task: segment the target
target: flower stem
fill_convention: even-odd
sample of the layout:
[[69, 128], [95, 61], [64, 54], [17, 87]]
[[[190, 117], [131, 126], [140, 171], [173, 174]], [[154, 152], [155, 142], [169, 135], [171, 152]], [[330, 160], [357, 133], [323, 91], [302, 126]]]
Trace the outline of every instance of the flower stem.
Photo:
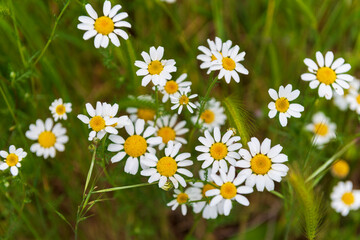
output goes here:
[[109, 188], [96, 191], [91, 192], [93, 193], [101, 193], [117, 191], [127, 189], [135, 188], [140, 187], [153, 185], [158, 184], [158, 182], [154, 182], [152, 183], [144, 183], [132, 185], [123, 186], [119, 187]]
[[91, 163], [87, 176], [85, 185], [84, 189], [83, 196], [85, 196], [88, 185], [90, 181], [93, 169], [94, 166], [96, 153], [97, 148], [95, 145], [95, 147], [92, 158]]

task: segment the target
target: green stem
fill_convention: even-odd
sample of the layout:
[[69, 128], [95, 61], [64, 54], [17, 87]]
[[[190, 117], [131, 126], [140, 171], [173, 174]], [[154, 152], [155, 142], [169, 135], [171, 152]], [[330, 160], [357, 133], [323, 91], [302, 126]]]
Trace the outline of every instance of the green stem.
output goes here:
[[101, 193], [117, 191], [127, 189], [135, 188], [140, 187], [153, 185], [158, 184], [158, 182], [155, 182], [151, 183], [145, 183], [132, 185], [117, 187], [104, 189], [96, 191], [91, 192], [93, 193]]
[[89, 184], [93, 169], [95, 161], [96, 153], [97, 148], [95, 147], [92, 158], [90, 167], [88, 172], [86, 181], [84, 189], [83, 196], [85, 196], [88, 185]]
[[155, 86], [155, 102], [156, 110], [155, 121], [155, 125], [156, 123], [158, 118], [159, 112], [159, 107], [158, 92], [158, 86]]

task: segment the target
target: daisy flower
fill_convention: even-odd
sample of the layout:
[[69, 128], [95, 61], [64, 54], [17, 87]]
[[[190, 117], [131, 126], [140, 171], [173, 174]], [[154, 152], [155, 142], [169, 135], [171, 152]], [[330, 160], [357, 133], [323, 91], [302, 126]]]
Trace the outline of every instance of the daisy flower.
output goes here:
[[104, 107], [105, 105], [100, 102], [97, 102], [95, 110], [90, 103], [86, 103], [86, 108], [88, 113], [91, 118], [87, 117], [86, 115], [80, 114], [77, 117], [84, 123], [89, 125], [87, 126], [93, 130], [89, 133], [89, 137], [88, 140], [91, 141], [96, 137], [101, 140], [105, 135], [107, 133], [116, 134], [119, 132], [115, 129], [114, 125], [118, 123], [118, 118], [112, 117], [114, 118], [110, 118], [108, 112], [105, 111], [110, 110]]
[[240, 159], [240, 155], [236, 151], [242, 147], [242, 143], [236, 143], [242, 139], [238, 136], [232, 137], [233, 131], [229, 130], [221, 137], [220, 128], [216, 127], [213, 132], [214, 138], [207, 129], [204, 133], [204, 137], [199, 137], [198, 139], [203, 145], [196, 146], [195, 150], [202, 153], [196, 158], [200, 161], [204, 161], [201, 167], [204, 169], [212, 165], [212, 173], [216, 173], [220, 169], [227, 173], [228, 167], [227, 162], [234, 166], [236, 165], [236, 159]]
[[170, 73], [174, 72], [178, 69], [175, 66], [176, 61], [172, 59], [168, 60], [162, 60], [164, 52], [164, 48], [160, 46], [158, 48], [152, 47], [150, 49], [150, 55], [143, 51], [141, 54], [144, 60], [145, 61], [135, 61], [135, 66], [141, 68], [136, 72], [137, 76], [144, 76], [142, 80], [142, 86], [146, 87], [151, 80], [155, 86], [159, 85], [161, 86], [165, 86], [166, 80], [170, 80], [172, 78]]
[[[115, 118], [115, 115], [116, 117], [118, 111], [119, 105], [115, 103], [115, 104], [112, 105], [105, 102], [101, 104], [103, 104], [103, 108], [104, 116], [102, 117], [106, 117]], [[114, 124], [112, 126], [116, 128], [121, 128], [127, 125], [131, 124], [131, 122], [128, 116], [123, 116], [116, 118], [117, 120], [118, 121]]]
[[105, 1], [103, 7], [103, 12], [104, 16], [98, 17], [98, 15], [90, 4], [85, 5], [86, 10], [90, 17], [86, 16], [80, 16], [78, 21], [82, 22], [76, 26], [78, 29], [86, 31], [83, 36], [83, 40], [87, 40], [95, 36], [94, 42], [94, 46], [97, 48], [101, 47], [106, 48], [109, 43], [109, 38], [113, 44], [118, 47], [120, 46], [120, 42], [117, 35], [121, 37], [126, 40], [128, 39], [128, 34], [124, 30], [120, 29], [121, 27], [130, 28], [131, 24], [122, 20], [128, 17], [128, 14], [125, 12], [117, 13], [122, 8], [121, 5], [116, 5], [111, 9], [111, 1]]
[[341, 213], [342, 216], [347, 216], [350, 210], [358, 210], [360, 206], [360, 190], [353, 190], [353, 185], [351, 181], [346, 181], [348, 182], [340, 182], [334, 187], [330, 197], [331, 197], [331, 207], [337, 212]]
[[184, 216], [187, 214], [187, 208], [186, 204], [189, 202], [199, 200], [197, 197], [198, 197], [197, 190], [198, 192], [198, 189], [192, 188], [188, 188], [183, 192], [178, 189], [176, 189], [175, 188], [173, 197], [175, 198], [166, 205], [172, 208], [171, 209], [173, 212], [180, 204], [181, 208], [181, 211]]
[[348, 174], [350, 169], [349, 165], [346, 161], [342, 160], [339, 160], [332, 164], [331, 168], [331, 172], [333, 176], [341, 179], [345, 178]]
[[29, 129], [25, 134], [28, 139], [33, 140], [37, 140], [38, 142], [31, 145], [30, 151], [34, 153], [38, 156], [42, 156], [46, 159], [49, 157], [54, 158], [56, 154], [56, 151], [63, 152], [65, 148], [64, 144], [68, 142], [69, 138], [65, 135], [66, 133], [66, 129], [62, 127], [61, 123], [57, 123], [53, 126], [53, 121], [51, 118], [47, 118], [44, 123], [42, 120], [38, 119], [35, 124], [30, 124]]
[[220, 70], [218, 77], [220, 80], [225, 76], [225, 81], [229, 84], [232, 78], [238, 83], [240, 82], [240, 78], [238, 73], [248, 75], [248, 70], [239, 62], [244, 60], [245, 52], [239, 53], [240, 48], [237, 44], [233, 48], [229, 49], [230, 48], [228, 44], [224, 43], [222, 49], [222, 53], [216, 51], [212, 51], [212, 53], [216, 58], [213, 63], [209, 70], [214, 71]]
[[360, 114], [360, 92], [358, 91], [350, 91], [346, 98], [346, 99], [349, 104], [349, 109], [356, 112], [358, 114]]
[[10, 167], [10, 171], [13, 176], [17, 176], [18, 174], [18, 168], [22, 166], [21, 165], [20, 163], [24, 157], [25, 158], [27, 155], [27, 153], [21, 148], [16, 149], [14, 145], [11, 145], [9, 148], [9, 152], [4, 151], [0, 151], [0, 157], [4, 158], [4, 161], [6, 162], [0, 162], [0, 170], [5, 170]]
[[[126, 110], [128, 114], [129, 112], [131, 121], [135, 122], [138, 119], [142, 119], [146, 121], [153, 121], [155, 118], [156, 112], [154, 109], [145, 107], [138, 108], [132, 107], [130, 107], [126, 109]], [[139, 100], [148, 102], [153, 103], [155, 103], [154, 99], [152, 99], [152, 97], [148, 95], [141, 95], [137, 97]]]
[[188, 177], [192, 177], [193, 175], [190, 171], [182, 167], [185, 167], [193, 165], [193, 161], [189, 160], [192, 154], [188, 153], [184, 153], [178, 154], [180, 149], [182, 145], [179, 143], [174, 144], [174, 141], [170, 141], [165, 149], [165, 156], [158, 159], [155, 154], [150, 153], [145, 155], [145, 157], [141, 161], [145, 166], [150, 167], [141, 171], [141, 175], [146, 176], [150, 176], [147, 182], [151, 183], [157, 181], [160, 188], [164, 187], [165, 183], [171, 181], [175, 188], [179, 188], [179, 184], [184, 187], [186, 186], [186, 182], [181, 175], [184, 175]]
[[58, 119], [62, 119], [67, 120], [67, 114], [65, 113], [70, 113], [72, 110], [72, 104], [70, 103], [63, 103], [62, 97], [58, 99], [54, 100], [49, 108], [49, 109], [53, 115], [54, 120], [57, 121]]
[[332, 139], [336, 137], [335, 133], [336, 129], [336, 124], [331, 122], [329, 118], [325, 116], [322, 112], [317, 112], [319, 113], [314, 114], [312, 118], [312, 123], [307, 125], [306, 128], [307, 130], [312, 132], [315, 134], [314, 139], [313, 141], [315, 146], [321, 147]]
[[229, 40], [223, 43], [221, 39], [219, 37], [215, 37], [215, 42], [209, 39], [207, 39], [208, 44], [210, 48], [208, 48], [204, 46], [199, 46], [198, 49], [204, 54], [198, 54], [197, 59], [203, 62], [200, 66], [201, 69], [208, 69], [208, 75], [211, 71], [209, 70], [213, 63], [216, 59], [215, 55], [211, 52], [217, 52], [221, 54], [222, 54], [222, 52], [223, 44], [227, 45], [229, 50], [231, 48], [232, 42], [233, 41]]
[[279, 118], [281, 126], [285, 127], [288, 121], [287, 118], [293, 117], [300, 118], [301, 114], [304, 110], [303, 106], [299, 104], [293, 103], [289, 103], [294, 100], [299, 96], [300, 92], [299, 90], [292, 91], [292, 85], [290, 84], [284, 87], [280, 86], [278, 94], [274, 89], [270, 88], [268, 92], [270, 96], [275, 102], [271, 101], [268, 105], [269, 110], [270, 108], [269, 114], [269, 118], [274, 118], [279, 111]]
[[215, 206], [219, 204], [223, 204], [223, 211], [225, 216], [228, 216], [232, 208], [232, 201], [236, 200], [240, 204], [248, 207], [250, 203], [247, 198], [240, 194], [248, 194], [253, 192], [253, 188], [246, 186], [239, 186], [245, 181], [245, 176], [238, 174], [235, 178], [235, 168], [232, 166], [230, 166], [228, 173], [227, 173], [220, 169], [220, 175], [212, 174], [211, 176], [218, 188], [208, 190], [205, 194], [208, 197], [213, 197], [210, 202], [210, 206]]
[[344, 89], [349, 89], [349, 84], [354, 78], [350, 75], [345, 73], [349, 71], [351, 67], [349, 63], [344, 64], [345, 60], [343, 58], [339, 58], [334, 61], [334, 55], [332, 51], [328, 51], [324, 57], [320, 51], [316, 52], [316, 57], [317, 63], [307, 57], [304, 62], [307, 66], [310, 73], [305, 73], [301, 75], [301, 79], [305, 81], [310, 81], [309, 85], [312, 90], [318, 87], [318, 93], [320, 97], [324, 97], [329, 100], [333, 97], [333, 88], [338, 95], [344, 95]]
[[107, 151], [114, 152], [118, 152], [111, 158], [111, 162], [113, 163], [121, 161], [125, 156], [128, 156], [125, 166], [124, 171], [127, 173], [134, 175], [138, 172], [139, 166], [139, 157], [141, 163], [146, 153], [150, 153], [155, 154], [156, 150], [152, 147], [158, 145], [162, 142], [162, 137], [153, 137], [155, 132], [155, 128], [150, 126], [145, 129], [145, 121], [141, 119], [137, 119], [135, 123], [135, 127], [132, 122], [124, 127], [129, 136], [125, 139], [118, 135], [110, 135], [109, 138], [112, 142], [108, 147]]
[[197, 106], [191, 102], [189, 101], [192, 99], [198, 96], [197, 94], [193, 94], [189, 96], [188, 96], [191, 90], [190, 91], [190, 87], [186, 88], [185, 90], [185, 88], [181, 89], [172, 96], [171, 97], [171, 103], [174, 104], [171, 108], [171, 110], [176, 110], [174, 109], [178, 108], [178, 114], [180, 114], [181, 113], [183, 108], [186, 107], [190, 111], [188, 112], [193, 113], [193, 109], [197, 108]]
[[[215, 127], [219, 127], [219, 128], [223, 125], [224, 125], [227, 118], [225, 114], [224, 113], [224, 108], [222, 107], [220, 102], [215, 100], [216, 99], [212, 98], [206, 104], [204, 110], [200, 116], [199, 121], [205, 129], [207, 129], [210, 131], [214, 129]], [[193, 116], [192, 119], [193, 123], [196, 123], [198, 116], [197, 114], [197, 116]], [[199, 109], [200, 105], [201, 104], [197, 102], [196, 104]]]
[[175, 82], [174, 80], [170, 80], [166, 82], [165, 86], [161, 86], [159, 89], [160, 91], [163, 95], [162, 101], [163, 103], [167, 102], [170, 98], [172, 96], [180, 89], [188, 87], [192, 85], [193, 84], [189, 81], [183, 81], [187, 78], [187, 74], [185, 73], [184, 72]]
[[349, 89], [344, 90], [344, 95], [338, 95], [335, 91], [334, 94], [334, 103], [340, 110], [344, 111], [348, 109], [350, 103], [353, 98], [353, 96], [356, 96], [359, 91], [360, 87], [360, 80], [359, 80], [355, 78], [348, 84], [350, 85]]
[[152, 123], [149, 124], [154, 126], [156, 130], [155, 135], [158, 136], [162, 137], [162, 143], [158, 146], [161, 151], [166, 145], [169, 141], [174, 141], [172, 142], [177, 143], [186, 144], [187, 142], [184, 138], [180, 136], [188, 132], [189, 130], [188, 128], [184, 128], [185, 124], [186, 126], [186, 121], [182, 121], [178, 123], [177, 122], [178, 115], [174, 114], [173, 116], [164, 116], [160, 118], [157, 119], [156, 124]]
[[245, 176], [246, 180], [245, 185], [250, 187], [254, 187], [256, 185], [257, 190], [263, 192], [265, 187], [269, 191], [274, 190], [274, 181], [279, 182], [281, 181], [281, 178], [286, 176], [289, 169], [286, 165], [281, 164], [289, 160], [286, 154], [280, 153], [282, 151], [283, 147], [278, 144], [277, 146], [271, 147], [271, 140], [267, 138], [260, 144], [259, 140], [253, 136], [250, 142], [248, 142], [249, 151], [245, 149], [240, 149], [239, 153], [243, 160], [238, 161], [236, 165], [237, 167], [244, 168], [239, 174]]

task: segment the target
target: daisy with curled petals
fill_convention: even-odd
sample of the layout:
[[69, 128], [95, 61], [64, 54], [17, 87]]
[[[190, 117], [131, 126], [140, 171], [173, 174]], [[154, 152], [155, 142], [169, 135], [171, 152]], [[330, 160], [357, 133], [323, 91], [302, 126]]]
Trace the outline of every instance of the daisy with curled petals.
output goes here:
[[18, 174], [18, 168], [22, 166], [21, 165], [20, 163], [24, 157], [25, 158], [27, 155], [27, 153], [21, 148], [16, 149], [14, 145], [11, 145], [9, 148], [9, 152], [4, 151], [0, 151], [0, 155], [3, 159], [4, 157], [4, 162], [0, 162], [0, 170], [5, 170], [10, 167], [10, 171], [13, 176], [17, 176]]
[[172, 96], [171, 97], [171, 103], [174, 104], [171, 108], [171, 110], [176, 110], [174, 109], [178, 108], [178, 114], [180, 114], [181, 113], [183, 108], [185, 107], [190, 111], [188, 112], [193, 113], [193, 109], [196, 109], [197, 107], [196, 105], [189, 101], [192, 99], [197, 97], [198, 96], [197, 94], [193, 94], [189, 96], [188, 96], [190, 92], [191, 91], [189, 87], [187, 88], [181, 89]]
[[89, 125], [87, 126], [93, 130], [89, 133], [89, 137], [88, 140], [91, 141], [96, 137], [101, 140], [105, 135], [107, 133], [116, 134], [119, 132], [115, 129], [114, 125], [118, 123], [118, 118], [115, 117], [111, 118], [109, 117], [109, 113], [106, 111], [110, 109], [105, 108], [105, 104], [100, 103], [102, 102], [97, 102], [95, 110], [90, 103], [86, 103], [86, 109], [88, 113], [91, 118], [88, 117], [80, 113], [77, 117], [84, 123]]
[[114, 152], [118, 152], [111, 158], [111, 162], [113, 163], [121, 161], [125, 156], [128, 156], [125, 166], [124, 171], [127, 173], [134, 175], [138, 172], [139, 166], [139, 158], [141, 163], [146, 153], [150, 153], [155, 154], [156, 150], [152, 147], [158, 145], [162, 142], [161, 137], [153, 137], [156, 129], [150, 126], [145, 129], [145, 121], [139, 118], [135, 123], [135, 127], [132, 122], [131, 124], [125, 126], [125, 129], [129, 136], [125, 139], [118, 135], [110, 135], [109, 138], [112, 142], [108, 147], [107, 151]]
[[162, 158], [158, 159], [155, 154], [151, 153], [145, 155], [145, 158], [141, 159], [141, 163], [150, 168], [148, 168], [141, 171], [141, 175], [146, 176], [150, 176], [147, 182], [151, 183], [157, 181], [160, 188], [163, 188], [167, 182], [171, 181], [175, 188], [179, 188], [179, 184], [184, 187], [186, 186], [186, 182], [181, 175], [184, 175], [188, 177], [192, 177], [193, 175], [190, 171], [182, 167], [193, 166], [193, 161], [189, 160], [192, 154], [188, 153], [184, 153], [178, 154], [180, 149], [182, 145], [179, 143], [174, 144], [174, 141], [170, 141], [165, 149], [165, 154]]
[[345, 60], [343, 58], [339, 58], [334, 61], [334, 55], [332, 51], [328, 51], [324, 57], [320, 51], [316, 52], [316, 57], [317, 63], [307, 57], [304, 62], [307, 66], [310, 73], [305, 73], [301, 75], [301, 79], [305, 81], [310, 81], [309, 85], [312, 90], [318, 87], [318, 93], [320, 97], [324, 97], [329, 100], [333, 97], [333, 88], [338, 95], [344, 95], [344, 89], [349, 89], [349, 84], [354, 78], [350, 75], [345, 73], [349, 71], [351, 67], [349, 63], [344, 64]]
[[292, 85], [288, 84], [286, 87], [280, 86], [278, 94], [274, 89], [269, 89], [269, 92], [268, 90], [270, 97], [276, 102], [271, 102], [267, 105], [270, 110], [268, 114], [270, 118], [274, 118], [276, 115], [278, 111], [279, 113], [279, 118], [281, 126], [285, 127], [287, 124], [287, 118], [293, 117], [298, 118], [302, 117], [301, 116], [301, 112], [305, 111], [303, 106], [299, 104], [293, 103], [289, 104], [291, 103], [289, 102], [294, 100], [299, 96], [300, 92], [301, 91], [297, 90], [292, 91]]
[[[209, 130], [210, 131], [214, 129], [215, 127], [219, 127], [219, 128], [223, 125], [224, 125], [227, 118], [225, 114], [224, 113], [224, 108], [222, 107], [220, 102], [215, 100], [216, 99], [212, 98], [206, 104], [204, 110], [200, 116], [199, 121], [205, 129]], [[197, 114], [197, 116], [193, 116], [192, 119], [193, 123], [196, 123], [198, 116]], [[197, 102], [196, 104], [199, 109], [200, 105], [201, 104]]]
[[242, 147], [242, 143], [236, 143], [242, 139], [238, 136], [232, 136], [234, 131], [230, 130], [228, 131], [221, 137], [220, 128], [216, 127], [213, 132], [214, 136], [213, 138], [208, 130], [205, 130], [204, 135], [206, 137], [199, 137], [199, 141], [204, 145], [200, 145], [195, 148], [196, 151], [203, 152], [196, 158], [200, 161], [204, 161], [201, 167], [204, 169], [212, 165], [212, 173], [216, 173], [220, 169], [227, 173], [228, 167], [227, 162], [234, 166], [237, 164], [235, 159], [239, 159], [240, 157], [239, 153], [236, 152]]
[[121, 5], [116, 5], [111, 9], [111, 1], [105, 1], [103, 7], [103, 12], [104, 16], [98, 17], [98, 15], [90, 4], [86, 4], [85, 7], [90, 17], [86, 16], [80, 16], [78, 21], [82, 22], [76, 26], [78, 29], [86, 31], [83, 36], [83, 40], [87, 40], [95, 36], [94, 42], [94, 46], [97, 48], [101, 47], [106, 48], [109, 43], [109, 38], [113, 44], [118, 47], [120, 46], [120, 42], [117, 36], [118, 35], [127, 41], [128, 35], [124, 30], [120, 29], [121, 27], [130, 28], [132, 24], [122, 20], [128, 17], [128, 14], [125, 12], [117, 13], [121, 9]]
[[354, 95], [357, 96], [356, 92], [357, 93], [358, 93], [360, 88], [360, 80], [359, 80], [355, 78], [348, 84], [350, 85], [349, 89], [344, 90], [344, 95], [338, 95], [335, 91], [334, 94], [334, 103], [340, 110], [344, 111], [348, 109], [351, 101]]
[[30, 151], [34, 153], [38, 156], [43, 156], [46, 160], [49, 156], [54, 159], [57, 150], [61, 152], [65, 150], [64, 144], [68, 142], [69, 138], [65, 135], [66, 133], [66, 129], [62, 127], [61, 123], [57, 123], [53, 126], [53, 121], [51, 118], [47, 118], [44, 123], [42, 120], [38, 119], [35, 124], [30, 124], [29, 129], [25, 134], [27, 138], [33, 140], [37, 140], [38, 142], [31, 145]]
[[336, 124], [331, 122], [329, 118], [325, 116], [322, 112], [317, 112], [319, 113], [314, 114], [312, 118], [312, 123], [307, 125], [306, 128], [309, 131], [313, 132], [314, 136], [313, 143], [320, 148], [322, 148], [324, 144], [328, 143], [330, 140], [336, 137], [335, 130], [336, 132]]
[[265, 187], [269, 191], [274, 190], [274, 181], [279, 182], [281, 181], [281, 178], [286, 176], [289, 169], [286, 165], [281, 164], [289, 160], [286, 154], [281, 153], [283, 147], [278, 144], [271, 148], [271, 140], [267, 138], [260, 144], [259, 140], [253, 136], [250, 142], [248, 142], [249, 151], [241, 148], [239, 152], [243, 160], [238, 161], [236, 165], [237, 167], [244, 168], [239, 174], [245, 176], [246, 180], [245, 185], [253, 188], [255, 184], [257, 189], [257, 190], [263, 192]]
[[198, 49], [204, 54], [198, 54], [197, 59], [203, 62], [200, 66], [201, 69], [208, 69], [208, 75], [211, 71], [209, 70], [213, 63], [216, 59], [215, 55], [211, 52], [217, 52], [221, 54], [222, 54], [222, 52], [223, 44], [227, 45], [228, 49], [230, 49], [232, 44], [232, 43], [231, 39], [223, 43], [221, 39], [219, 37], [215, 37], [215, 42], [209, 39], [207, 39], [208, 44], [210, 48], [208, 48], [204, 46], [199, 46]]
[[67, 114], [65, 113], [70, 113], [72, 110], [72, 104], [70, 103], [63, 103], [62, 97], [58, 99], [54, 100], [49, 108], [49, 109], [53, 115], [54, 120], [57, 121], [58, 119], [62, 119], [67, 120]]
[[341, 213], [342, 216], [347, 216], [350, 210], [358, 210], [360, 206], [360, 190], [353, 190], [353, 185], [351, 181], [346, 181], [348, 182], [340, 182], [334, 187], [333, 191], [330, 196], [332, 201], [331, 203], [331, 207], [337, 212]]
[[165, 86], [166, 80], [170, 80], [172, 78], [170, 73], [174, 72], [178, 69], [175, 66], [176, 61], [172, 59], [168, 60], [162, 60], [164, 52], [164, 48], [160, 46], [158, 48], [152, 47], [150, 49], [150, 55], [143, 51], [141, 54], [144, 60], [145, 61], [135, 61], [135, 66], [141, 68], [136, 72], [137, 76], [144, 76], [142, 80], [142, 86], [146, 87], [151, 80], [155, 86]]
[[187, 78], [187, 74], [185, 73], [184, 72], [175, 82], [174, 80], [170, 80], [166, 82], [165, 86], [161, 86], [159, 89], [160, 91], [163, 95], [162, 101], [163, 103], [167, 102], [170, 98], [172, 96], [180, 89], [185, 88], [191, 86], [192, 83], [189, 81], [183, 81]]
[[224, 215], [228, 216], [232, 208], [232, 201], [235, 200], [240, 204], [249, 207], [250, 203], [247, 198], [240, 194], [248, 194], [253, 192], [253, 188], [246, 186], [239, 186], [245, 181], [245, 176], [239, 174], [235, 177], [235, 168], [232, 166], [230, 166], [228, 173], [220, 169], [220, 175], [212, 174], [211, 176], [218, 188], [209, 190], [204, 194], [208, 197], [213, 197], [210, 202], [210, 206], [215, 206], [219, 204], [223, 204]]
[[[135, 122], [138, 119], [142, 119], [146, 121], [144, 122], [153, 121], [155, 118], [156, 113], [155, 109], [154, 109], [147, 107], [136, 108], [134, 107], [130, 107], [126, 109], [126, 112], [130, 114], [130, 117], [131, 121]], [[137, 99], [142, 101], [151, 103], [155, 104], [154, 98], [153, 100], [152, 97], [148, 95], [141, 95], [137, 97]]]
[[248, 70], [239, 62], [244, 60], [245, 52], [239, 53], [240, 47], [237, 45], [230, 49], [228, 45], [224, 42], [222, 50], [222, 54], [217, 51], [212, 52], [216, 59], [213, 63], [209, 70], [214, 71], [220, 70], [218, 77], [220, 79], [225, 78], [225, 82], [229, 84], [232, 78], [238, 83], [240, 82], [240, 78], [238, 73], [248, 75]]
[[[115, 104], [112, 105], [104, 102], [103, 105], [104, 117], [109, 117], [114, 119], [117, 114], [119, 105], [115, 103]], [[128, 116], [123, 116], [116, 118], [117, 120], [118, 121], [114, 124], [112, 126], [116, 128], [121, 128], [127, 125], [131, 124], [131, 122]]]
[[187, 204], [192, 201], [196, 201], [200, 199], [198, 199], [198, 195], [197, 193], [198, 189], [192, 188], [188, 188], [183, 192], [178, 189], [176, 189], [175, 188], [173, 197], [175, 198], [166, 205], [172, 208], [171, 209], [173, 212], [180, 204], [181, 208], [181, 211], [184, 216], [187, 214]]
[[172, 115], [174, 116], [164, 116], [160, 118], [157, 119], [156, 124], [150, 123], [149, 124], [154, 126], [156, 130], [155, 135], [158, 136], [162, 137], [162, 143], [158, 146], [161, 151], [166, 145], [169, 141], [174, 141], [172, 142], [177, 143], [186, 144], [187, 142], [184, 138], [180, 136], [188, 132], [189, 130], [188, 128], [184, 128], [185, 124], [186, 126], [186, 121], [182, 121], [178, 123], [177, 122], [177, 118], [178, 118], [177, 114]]

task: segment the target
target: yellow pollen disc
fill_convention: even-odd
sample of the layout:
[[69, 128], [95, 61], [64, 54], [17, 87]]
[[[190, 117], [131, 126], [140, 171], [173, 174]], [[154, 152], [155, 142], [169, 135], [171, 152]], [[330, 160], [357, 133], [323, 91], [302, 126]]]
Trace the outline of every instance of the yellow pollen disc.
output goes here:
[[223, 198], [227, 199], [231, 199], [235, 197], [237, 192], [237, 189], [233, 183], [229, 182], [227, 182], [222, 185], [220, 189], [220, 193], [223, 197]]
[[211, 61], [217, 60], [217, 59], [213, 54], [211, 57]]
[[344, 178], [348, 175], [349, 171], [349, 165], [346, 161], [342, 160], [339, 160], [332, 165], [331, 170], [332, 174], [337, 177], [340, 178]]
[[328, 132], [328, 126], [326, 124], [322, 123], [318, 123], [314, 125], [314, 130], [315, 134], [322, 136], [326, 136]]
[[100, 116], [96, 116], [92, 118], [91, 117], [90, 123], [89, 121], [90, 126], [94, 131], [98, 132], [105, 128], [105, 120]]
[[162, 157], [158, 162], [156, 167], [158, 172], [160, 173], [160, 175], [168, 177], [172, 176], [176, 173], [177, 169], [177, 164], [175, 160], [171, 157]]
[[360, 93], [356, 98], [357, 103], [360, 105]]
[[60, 104], [62, 105], [58, 105], [55, 110], [58, 115], [62, 115], [65, 114], [66, 110], [64, 105]]
[[347, 192], [345, 193], [344, 193], [341, 199], [346, 205], [351, 205], [353, 204], [355, 200], [354, 196], [352, 192]]
[[328, 67], [322, 67], [320, 68], [319, 68], [316, 75], [318, 80], [322, 83], [329, 85], [335, 82], [336, 78], [336, 74], [335, 71]]
[[189, 198], [188, 194], [184, 193], [180, 193], [179, 195], [178, 193], [177, 199], [176, 199], [179, 204], [183, 204], [187, 202]]
[[54, 146], [56, 141], [56, 137], [54, 133], [50, 131], [45, 131], [41, 133], [38, 138], [38, 141], [41, 146], [41, 147], [45, 148], [49, 148]]
[[179, 100], [179, 103], [182, 105], [187, 105], [189, 101], [189, 99], [186, 95], [182, 95]]
[[157, 75], [161, 73], [164, 67], [160, 61], [156, 60], [152, 61], [148, 66], [148, 70], [151, 75]]
[[220, 142], [218, 143], [214, 143], [210, 148], [210, 154], [215, 160], [219, 160], [223, 159], [227, 156], [228, 150], [227, 146], [224, 143]]
[[235, 69], [236, 65], [233, 59], [229, 58], [230, 57], [226, 57], [222, 59], [222, 64], [224, 69], [231, 71]]
[[159, 129], [157, 133], [158, 136], [162, 137], [163, 141], [164, 144], [168, 143], [168, 141], [173, 140], [175, 140], [176, 134], [176, 133], [172, 128], [168, 127], [163, 127]]
[[155, 115], [155, 111], [152, 109], [138, 109], [137, 114], [138, 118], [145, 120], [145, 121], [154, 120]]
[[208, 109], [206, 110], [202, 113], [200, 117], [205, 123], [209, 124], [213, 122], [215, 118], [215, 116], [214, 112]]
[[16, 165], [17, 164], [19, 159], [17, 155], [13, 153], [11, 153], [7, 156], [6, 160], [6, 164], [11, 167]]
[[165, 91], [169, 94], [173, 94], [177, 92], [178, 88], [178, 84], [175, 81], [171, 80], [172, 81], [167, 81], [165, 87], [164, 86]]
[[147, 143], [144, 137], [143, 137], [139, 135], [133, 135], [129, 137], [128, 137], [125, 142], [124, 145], [124, 150], [129, 156], [133, 157], [137, 157], [141, 156], [146, 153], [147, 147]]
[[[204, 185], [203, 190], [202, 188], [202, 193], [203, 197], [206, 197], [205, 193], [209, 190], [214, 189], [216, 188], [212, 185], [208, 183], [209, 184]], [[215, 184], [215, 183], [212, 182], [212, 184], [216, 185]]]
[[264, 175], [265, 174], [270, 170], [272, 164], [270, 158], [265, 155], [261, 154], [257, 154], [251, 159], [250, 163], [252, 171], [256, 174]]
[[276, 106], [277, 111], [284, 113], [289, 109], [289, 102], [287, 98], [283, 97], [282, 97], [278, 99], [277, 99], [275, 103], [275, 108]]
[[104, 34], [102, 35], [107, 35], [112, 32], [113, 32], [114, 28], [114, 23], [111, 18], [104, 16], [97, 18], [94, 25], [95, 30], [99, 33]]

